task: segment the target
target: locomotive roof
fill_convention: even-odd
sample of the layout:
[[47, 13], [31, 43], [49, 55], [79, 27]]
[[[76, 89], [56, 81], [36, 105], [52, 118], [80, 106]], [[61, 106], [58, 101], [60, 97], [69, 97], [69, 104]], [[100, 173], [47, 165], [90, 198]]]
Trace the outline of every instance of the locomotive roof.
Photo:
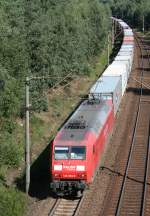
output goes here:
[[77, 141], [83, 140], [87, 132], [92, 130], [93, 131], [98, 135], [105, 122], [106, 119], [111, 109], [111, 105], [109, 105], [106, 101], [102, 101], [97, 103], [93, 102], [89, 102], [88, 100], [85, 100], [74, 113], [71, 117], [65, 124], [61, 130], [61, 134], [58, 139], [64, 141], [74, 141], [79, 140]]

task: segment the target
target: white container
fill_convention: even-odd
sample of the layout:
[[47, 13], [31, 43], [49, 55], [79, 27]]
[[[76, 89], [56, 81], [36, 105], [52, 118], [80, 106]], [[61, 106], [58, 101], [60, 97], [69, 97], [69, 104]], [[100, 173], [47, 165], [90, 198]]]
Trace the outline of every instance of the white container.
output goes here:
[[126, 66], [127, 76], [128, 78], [131, 70], [131, 69], [129, 61], [127, 60], [122, 61], [121, 59], [121, 61], [117, 60], [115, 60], [112, 62], [112, 66], [117, 65], [121, 66], [119, 67], [124, 67], [124, 64]]
[[[128, 63], [130, 71], [131, 71], [132, 64], [132, 60], [133, 60], [132, 56], [128, 55], [129, 56], [116, 56], [115, 61], [128, 61]], [[128, 70], [128, 75], [129, 77], [129, 73], [130, 73]]]
[[131, 57], [133, 56], [129, 55], [117, 55], [115, 58], [115, 60], [126, 61], [124, 60], [129, 60], [130, 63], [132, 63], [132, 58]]
[[121, 49], [130, 49], [134, 50], [134, 44], [131, 45], [131, 44], [126, 45], [128, 44], [122, 44]]
[[95, 99], [102, 100], [111, 100], [113, 104], [114, 108], [115, 115], [119, 107], [121, 101], [122, 95], [122, 85], [121, 76], [101, 76], [97, 81], [92, 87], [90, 90], [89, 96], [89, 100]]
[[104, 70], [103, 76], [121, 76], [122, 82], [122, 96], [124, 93], [126, 88], [127, 82], [127, 72], [126, 65], [122, 65], [120, 68], [120, 64], [112, 65], [113, 64], [109, 65], [105, 71]]
[[128, 45], [133, 46], [134, 46], [134, 41], [128, 42], [130, 41], [126, 42], [126, 41], [121, 44], [123, 45], [130, 46]]
[[134, 51], [133, 47], [120, 47], [122, 48], [118, 51], [121, 52], [134, 52]]
[[133, 30], [125, 29], [124, 32], [124, 36], [134, 36], [133, 32], [131, 31]]
[[118, 53], [118, 54], [121, 53], [129, 53], [129, 55], [133, 54], [134, 49], [132, 48], [121, 48]]
[[117, 55], [118, 56], [131, 56], [131, 60], [133, 61], [133, 54], [134, 56], [133, 50], [129, 50], [131, 51], [119, 51]]
[[134, 54], [134, 49], [132, 48], [121, 48], [119, 52], [117, 53], [120, 55], [122, 55], [124, 52], [126, 56], [127, 52], [128, 54], [133, 56]]
[[123, 29], [129, 29], [130, 27], [124, 22], [119, 22]]
[[130, 28], [123, 30], [126, 32], [133, 32], [131, 28], [129, 27]]
[[126, 50], [127, 51], [123, 50], [122, 52], [122, 50], [118, 52], [117, 56], [133, 56], [133, 50], [128, 50], [130, 51]]
[[133, 53], [134, 49], [133, 48], [123, 47], [124, 48], [121, 47], [119, 51], [120, 52], [124, 52], [128, 53], [126, 52]]

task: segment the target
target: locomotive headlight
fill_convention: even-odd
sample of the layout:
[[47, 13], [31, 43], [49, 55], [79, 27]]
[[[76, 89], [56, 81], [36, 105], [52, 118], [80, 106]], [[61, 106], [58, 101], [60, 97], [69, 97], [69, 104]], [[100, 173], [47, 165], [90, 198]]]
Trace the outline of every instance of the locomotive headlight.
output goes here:
[[57, 171], [61, 171], [62, 169], [62, 165], [54, 165], [54, 170]]
[[61, 176], [61, 175], [57, 173], [55, 174], [54, 175], [55, 178], [60, 178]]
[[84, 173], [79, 173], [77, 176], [81, 179], [85, 179], [86, 178], [86, 174]]
[[83, 178], [86, 177], [86, 174], [81, 174], [82, 179]]
[[85, 171], [85, 166], [81, 165], [77, 165], [76, 170], [77, 171]]

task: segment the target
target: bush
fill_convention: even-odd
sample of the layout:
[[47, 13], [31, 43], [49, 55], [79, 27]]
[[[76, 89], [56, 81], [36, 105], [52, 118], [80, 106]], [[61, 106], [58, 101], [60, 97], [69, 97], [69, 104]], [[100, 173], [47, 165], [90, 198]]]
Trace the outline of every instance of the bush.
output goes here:
[[17, 138], [13, 136], [13, 138], [12, 139], [12, 134], [7, 133], [9, 132], [4, 132], [3, 135], [0, 135], [0, 166], [5, 165], [10, 166], [8, 167], [14, 166], [14, 167], [18, 166], [20, 161], [22, 157], [22, 150], [21, 152], [22, 146], [19, 146], [16, 142], [18, 141], [14, 140]]
[[25, 197], [22, 193], [17, 190], [12, 188], [13, 189], [7, 188], [5, 187], [0, 184], [0, 215], [3, 216], [23, 216], [24, 214], [26, 204], [25, 206], [25, 202], [26, 203]]
[[110, 5], [112, 9], [114, 15], [125, 20], [127, 20], [127, 22], [131, 24], [135, 27], [140, 29], [141, 31], [142, 29], [143, 21], [143, 17], [144, 15], [145, 23], [145, 28], [148, 29], [149, 27], [150, 9], [150, 1], [148, 0], [131, 0], [133, 1], [128, 0], [124, 1], [125, 0], [112, 0], [114, 1], [110, 1]]
[[[9, 0], [5, 1], [1, 0], [0, 17], [0, 30], [4, 35], [6, 37], [1, 37], [0, 50], [0, 80], [5, 80], [5, 86], [4, 91], [0, 91], [1, 100], [0, 103], [0, 116], [10, 118], [18, 116], [20, 117], [21, 110], [24, 105], [24, 98], [25, 94], [24, 90], [24, 81], [26, 76], [56, 76], [63, 77], [70, 73], [75, 74], [88, 74], [91, 72], [90, 63], [94, 57], [101, 51], [104, 46], [104, 42], [107, 32], [110, 27], [110, 11], [98, 0], [86, 1], [88, 0], [64, 0], [39, 1], [41, 0], [26, 1], [18, 0], [13, 2]], [[50, 86], [56, 82], [56, 80], [52, 79], [48, 81], [41, 81], [37, 82], [31, 81], [31, 92], [33, 108], [38, 111], [43, 110], [47, 110], [47, 99], [42, 97], [42, 92], [46, 90]]]

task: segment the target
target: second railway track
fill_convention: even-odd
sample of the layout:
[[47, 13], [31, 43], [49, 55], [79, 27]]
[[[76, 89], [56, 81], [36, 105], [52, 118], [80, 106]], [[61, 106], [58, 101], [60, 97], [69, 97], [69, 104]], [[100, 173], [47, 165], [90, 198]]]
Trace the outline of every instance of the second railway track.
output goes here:
[[[150, 116], [149, 87], [150, 76], [147, 72], [148, 68], [150, 68], [150, 59], [148, 51], [143, 39], [136, 35], [136, 40], [141, 60], [139, 66], [140, 73], [136, 74], [137, 78], [137, 82], [135, 86], [129, 89], [134, 92], [136, 99], [138, 96], [137, 109], [136, 114], [134, 119], [133, 130], [128, 140], [131, 142], [128, 155], [126, 159], [121, 161], [119, 167], [118, 165], [118, 170], [120, 170], [120, 176], [115, 178], [115, 187], [113, 184], [113, 189], [110, 189], [109, 192], [110, 193], [107, 197], [105, 206], [101, 215], [107, 215], [124, 216], [128, 215], [137, 216], [139, 215], [144, 216], [150, 215], [150, 186], [147, 181], [150, 179], [149, 166], [150, 146], [149, 134]], [[111, 202], [107, 203], [111, 196]], [[138, 79], [140, 74], [140, 80]]]
[[[145, 95], [143, 86], [144, 78], [144, 65], [147, 65], [144, 62], [144, 57], [143, 48], [146, 49], [141, 40], [141, 44], [137, 39], [141, 52], [141, 59], [142, 57], [141, 66], [141, 82], [139, 90], [139, 101], [136, 119], [134, 128], [133, 132], [131, 145], [128, 158], [124, 176], [122, 183], [118, 201], [116, 210], [115, 214], [116, 216], [133, 214], [136, 215], [144, 215], [145, 210], [146, 192], [145, 187], [146, 189], [147, 180], [146, 178], [148, 169], [147, 169], [149, 158], [149, 127], [150, 121], [149, 117], [150, 105], [149, 103], [142, 103], [149, 99], [149, 95], [147, 96]], [[149, 56], [147, 53], [147, 58], [149, 58]], [[149, 63], [149, 59], [147, 59], [148, 63]]]

